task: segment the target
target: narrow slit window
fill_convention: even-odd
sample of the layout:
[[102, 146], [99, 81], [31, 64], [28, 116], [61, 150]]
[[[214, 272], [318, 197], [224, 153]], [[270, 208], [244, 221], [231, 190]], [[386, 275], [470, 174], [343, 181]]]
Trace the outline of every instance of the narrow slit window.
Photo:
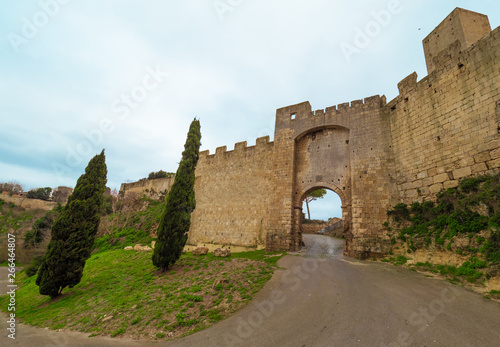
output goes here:
[[296, 113], [291, 113], [290, 115], [290, 119], [293, 120], [296, 118]]

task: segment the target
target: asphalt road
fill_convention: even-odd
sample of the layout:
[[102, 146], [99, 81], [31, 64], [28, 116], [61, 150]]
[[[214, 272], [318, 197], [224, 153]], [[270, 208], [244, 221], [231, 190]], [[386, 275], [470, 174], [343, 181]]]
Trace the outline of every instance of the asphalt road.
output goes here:
[[[500, 347], [500, 304], [441, 280], [426, 277], [421, 274], [383, 263], [366, 263], [342, 257], [342, 241], [323, 236], [303, 235], [307, 247], [302, 256], [290, 255], [281, 259], [279, 264], [283, 269], [278, 270], [252, 303], [231, 317], [210, 328], [179, 340], [154, 344], [162, 346], [270, 346], [274, 347], [287, 346], [301, 347], [324, 346], [453, 346]], [[18, 324], [15, 343], [20, 346], [138, 346], [147, 344], [130, 341], [96, 338], [87, 338], [84, 334], [51, 332]], [[4, 322], [0, 336], [0, 346], [8, 346], [14, 343], [8, 340]]]

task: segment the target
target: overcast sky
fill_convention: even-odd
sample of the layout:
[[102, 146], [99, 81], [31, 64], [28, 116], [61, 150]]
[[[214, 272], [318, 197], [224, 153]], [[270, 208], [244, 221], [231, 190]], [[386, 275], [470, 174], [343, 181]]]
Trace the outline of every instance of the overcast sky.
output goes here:
[[[109, 187], [118, 189], [121, 183], [146, 177], [150, 171], [176, 171], [191, 119], [199, 117], [202, 129], [202, 148], [214, 153], [216, 147], [226, 145], [230, 151], [236, 142], [246, 141], [253, 146], [257, 137], [268, 135], [273, 139], [275, 112], [277, 108], [309, 100], [314, 110], [378, 94], [385, 95], [389, 101], [397, 95], [397, 83], [415, 70], [422, 79], [427, 74], [421, 41], [457, 6], [489, 15], [492, 29], [500, 25], [500, 3], [496, 0], [487, 1], [367, 0], [358, 1], [296, 0], [197, 0], [141, 1], [53, 0], [31, 1], [4, 0], [0, 4], [0, 182], [19, 181], [27, 190], [37, 187], [73, 186], [91, 158], [105, 147]], [[312, 218], [325, 218], [340, 214], [332, 198], [312, 209]]]

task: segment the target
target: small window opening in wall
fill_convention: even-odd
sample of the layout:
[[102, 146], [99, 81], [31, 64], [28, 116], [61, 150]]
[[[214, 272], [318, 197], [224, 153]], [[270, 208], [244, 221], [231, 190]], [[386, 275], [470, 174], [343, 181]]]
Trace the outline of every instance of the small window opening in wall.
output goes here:
[[290, 119], [293, 120], [295, 120], [296, 116], [296, 113], [291, 113], [290, 115]]
[[459, 63], [458, 66], [459, 70], [460, 69], [465, 65], [463, 63]]
[[391, 107], [391, 111], [395, 111], [396, 110], [396, 106], [392, 106], [394, 107]]
[[348, 144], [349, 144], [349, 140], [346, 140], [345, 143]]
[[497, 127], [497, 131], [500, 135], [500, 123]]
[[410, 101], [409, 100], [409, 98], [407, 97], [403, 100], [406, 102]]
[[437, 141], [440, 141], [441, 140], [439, 135], [438, 137], [437, 135]]

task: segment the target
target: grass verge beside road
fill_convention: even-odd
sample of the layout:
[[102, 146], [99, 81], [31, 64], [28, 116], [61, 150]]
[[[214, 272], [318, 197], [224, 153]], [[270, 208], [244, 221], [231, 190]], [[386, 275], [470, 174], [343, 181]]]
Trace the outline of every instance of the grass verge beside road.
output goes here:
[[[76, 287], [64, 289], [63, 295], [53, 300], [38, 293], [38, 288], [35, 284], [36, 275], [29, 278], [22, 272], [17, 274], [16, 282], [20, 287], [16, 294], [16, 316], [21, 323], [58, 330], [74, 330], [88, 333], [92, 336], [105, 335], [115, 337], [121, 336], [135, 339], [162, 340], [183, 336], [203, 329], [230, 315], [248, 303], [270, 278], [276, 266], [276, 262], [285, 254], [266, 254], [262, 251], [235, 253], [229, 258], [214, 258], [211, 254], [204, 256], [194, 256], [190, 253], [186, 254], [166, 273], [161, 273], [152, 265], [150, 252], [142, 252], [115, 250], [94, 254], [87, 262], [82, 280]], [[3, 295], [0, 299], [0, 308], [5, 311], [7, 307], [7, 297]]]

